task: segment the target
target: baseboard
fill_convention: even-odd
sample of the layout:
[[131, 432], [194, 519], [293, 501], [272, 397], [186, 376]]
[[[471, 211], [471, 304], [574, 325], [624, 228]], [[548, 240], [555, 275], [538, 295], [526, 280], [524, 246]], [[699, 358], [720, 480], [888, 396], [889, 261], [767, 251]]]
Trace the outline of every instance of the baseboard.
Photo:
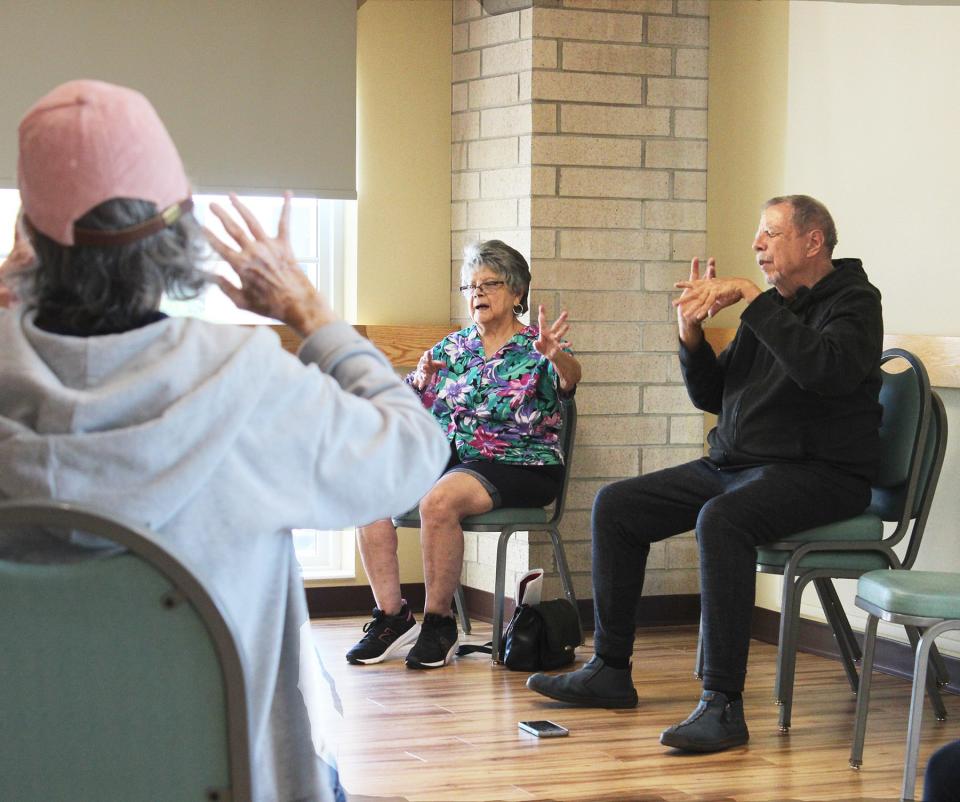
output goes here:
[[[332, 587], [322, 586], [305, 588], [310, 619], [365, 615], [369, 615], [375, 604], [370, 587], [365, 585]], [[416, 611], [422, 610], [425, 599], [425, 591], [423, 583], [403, 583], [401, 587], [401, 594]]]
[[[908, 644], [884, 638], [877, 638], [874, 664], [877, 671], [911, 680], [913, 675], [914, 659], [912, 650]], [[839, 660], [840, 654], [831, 628], [827, 623], [802, 618], [798, 635], [798, 651]], [[752, 625], [752, 637], [771, 644], [777, 644], [779, 640], [780, 613], [755, 606]], [[943, 655], [951, 680], [943, 690], [960, 695], [960, 658]], [[862, 633], [854, 633], [862, 648], [863, 637]]]
[[[369, 586], [352, 586], [330, 587], [306, 587], [306, 594], [310, 618], [325, 618], [368, 614], [375, 604]], [[700, 609], [700, 599], [698, 594], [677, 594], [677, 595], [642, 597], [637, 609], [637, 627], [642, 628], [693, 625], [699, 623]], [[494, 594], [464, 585], [464, 594], [468, 611], [471, 618], [488, 622], [493, 620]], [[425, 592], [423, 583], [409, 583], [401, 585], [401, 592], [415, 610], [422, 610], [425, 598]], [[579, 599], [578, 611], [585, 630], [593, 631], [593, 599]], [[506, 598], [504, 617], [507, 622], [514, 612], [515, 604], [513, 598]]]

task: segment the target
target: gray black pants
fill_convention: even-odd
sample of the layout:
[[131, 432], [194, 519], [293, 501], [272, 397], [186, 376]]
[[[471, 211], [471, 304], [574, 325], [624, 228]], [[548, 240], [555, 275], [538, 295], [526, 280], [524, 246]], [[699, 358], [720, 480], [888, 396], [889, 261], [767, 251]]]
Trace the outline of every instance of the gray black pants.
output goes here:
[[613, 657], [631, 657], [636, 624], [635, 613], [643, 585], [646, 562], [651, 544], [695, 528], [700, 554], [704, 686], [716, 690], [742, 691], [745, 678], [755, 591], [756, 547], [790, 534], [860, 514], [870, 501], [870, 487], [866, 481], [824, 466], [778, 463], [749, 467], [719, 469], [711, 460], [703, 459], [608, 485], [600, 490], [593, 505], [593, 580], [595, 615], [595, 652]]

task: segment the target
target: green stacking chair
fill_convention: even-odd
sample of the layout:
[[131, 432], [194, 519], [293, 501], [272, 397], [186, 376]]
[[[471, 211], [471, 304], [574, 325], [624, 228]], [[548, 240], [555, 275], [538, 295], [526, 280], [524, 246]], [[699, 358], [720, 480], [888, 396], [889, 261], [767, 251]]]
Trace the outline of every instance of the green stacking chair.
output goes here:
[[186, 567], [137, 527], [88, 508], [62, 503], [39, 501], [0, 503], [0, 536], [27, 538], [32, 533], [56, 531], [87, 533], [116, 545], [78, 555], [75, 561], [31, 563], [0, 558], [0, 617], [0, 799], [21, 802], [134, 802], [239, 801], [251, 799], [250, 741], [244, 665], [233, 630], [218, 605]]
[[[835, 590], [832, 578], [856, 579], [868, 571], [885, 568], [911, 568], [917, 556], [943, 460], [946, 445], [947, 423], [942, 400], [931, 390], [925, 367], [917, 357], [901, 348], [884, 351], [880, 363], [885, 366], [880, 397], [883, 410], [880, 471], [872, 491], [871, 505], [861, 516], [792, 535], [784, 540], [758, 549], [757, 571], [783, 574], [783, 583], [777, 673], [776, 697], [781, 705], [779, 726], [782, 731], [790, 729], [801, 599], [806, 584], [813, 582], [835, 636], [851, 689], [857, 692], [858, 680], [855, 663], [860, 657], [859, 647]], [[892, 549], [906, 539], [908, 543], [902, 561]], [[892, 532], [884, 536], [884, 521], [896, 524]], [[905, 365], [907, 369], [894, 373], [888, 368]]]
[[[569, 464], [576, 432], [576, 406], [574, 398], [562, 400], [563, 421], [560, 437], [561, 449], [568, 467], [557, 498], [552, 509], [548, 508], [500, 508], [480, 515], [463, 518], [462, 527], [465, 531], [499, 532], [495, 572], [495, 586], [492, 643], [492, 659], [498, 662], [504, 615], [505, 583], [507, 552], [510, 537], [517, 531], [545, 531], [551, 537], [557, 568], [566, 597], [577, 610], [572, 580], [559, 530], [564, 510], [570, 475]], [[455, 599], [464, 632], [470, 633], [470, 624], [463, 597], [462, 587], [458, 584]], [[419, 511], [415, 509], [393, 519], [394, 525], [415, 528], [420, 526]]]
[[[942, 400], [931, 390], [924, 364], [908, 351], [895, 348], [884, 351], [881, 360], [884, 369], [880, 400], [884, 410], [880, 429], [881, 464], [868, 509], [856, 517], [795, 534], [757, 549], [757, 572], [783, 575], [783, 582], [775, 693], [780, 709], [779, 727], [782, 732], [790, 729], [802, 592], [812, 581], [837, 642], [841, 660], [851, 688], [855, 694], [859, 683], [855, 661], [860, 659], [860, 649], [833, 584], [834, 577], [856, 579], [868, 571], [884, 568], [911, 568], [916, 558], [939, 476], [946, 446], [947, 422]], [[702, 676], [702, 650], [698, 647], [696, 675]], [[906, 539], [906, 550], [902, 559], [893, 550]], [[896, 524], [891, 533], [884, 535], [884, 522]], [[945, 678], [943, 663], [936, 654], [938, 672]], [[908, 628], [912, 642], [918, 638], [915, 628]], [[942, 711], [942, 702], [934, 687], [935, 702]], [[902, 368], [892, 373], [890, 367]]]
[[865, 573], [859, 580], [855, 604], [868, 613], [863, 652], [863, 659], [850, 764], [855, 770], [861, 767], [878, 621], [882, 620], [914, 628], [923, 632], [916, 647], [905, 761], [901, 799], [906, 802], [914, 799], [922, 715], [924, 686], [929, 690], [936, 687], [935, 673], [927, 670], [936, 637], [948, 631], [960, 629], [960, 574], [940, 572], [884, 570]]

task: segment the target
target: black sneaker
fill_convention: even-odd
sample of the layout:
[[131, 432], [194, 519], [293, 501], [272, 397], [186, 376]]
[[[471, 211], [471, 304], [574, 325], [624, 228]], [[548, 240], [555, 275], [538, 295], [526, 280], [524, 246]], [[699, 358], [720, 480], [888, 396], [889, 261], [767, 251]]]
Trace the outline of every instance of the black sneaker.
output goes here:
[[420, 629], [405, 600], [398, 615], [388, 615], [378, 608], [373, 609], [373, 620], [364, 625], [365, 636], [346, 653], [347, 661], [354, 664], [373, 664], [381, 662], [416, 639]]
[[455, 618], [432, 613], [425, 613], [419, 636], [416, 643], [406, 656], [406, 664], [409, 668], [420, 669], [438, 668], [447, 664], [458, 647], [458, 628]]

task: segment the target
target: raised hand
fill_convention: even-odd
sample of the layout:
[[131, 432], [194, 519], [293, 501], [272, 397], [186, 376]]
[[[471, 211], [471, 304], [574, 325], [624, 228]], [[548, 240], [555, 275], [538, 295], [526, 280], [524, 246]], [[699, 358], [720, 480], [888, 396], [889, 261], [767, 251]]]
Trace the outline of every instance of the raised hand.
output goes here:
[[702, 318], [697, 315], [697, 309], [690, 305], [696, 295], [692, 289], [702, 281], [716, 280], [716, 264], [715, 259], [711, 257], [707, 262], [706, 274], [702, 280], [700, 274], [700, 262], [698, 258], [692, 258], [689, 276], [687, 282], [678, 282], [673, 286], [684, 289], [680, 297], [672, 302], [677, 309], [677, 314], [679, 334], [681, 340], [687, 348], [694, 348], [701, 342], [703, 337], [701, 325]]
[[554, 323], [548, 325], [544, 306], [540, 304], [538, 310], [538, 320], [539, 334], [537, 339], [534, 343], [534, 348], [545, 357], [552, 362], [556, 361], [557, 354], [570, 347], [570, 342], [563, 339], [570, 327], [567, 321], [568, 314], [566, 310], [562, 311]]
[[684, 290], [680, 298], [672, 302], [687, 320], [699, 322], [744, 299], [751, 301], [760, 293], [759, 288], [748, 279], [736, 277], [727, 279], [717, 279], [715, 273], [715, 267], [711, 258], [707, 276], [703, 279], [694, 279], [678, 282], [674, 285]]
[[575, 386], [580, 380], [582, 371], [579, 363], [569, 352], [562, 350], [570, 347], [571, 343], [564, 338], [570, 327], [567, 321], [568, 313], [564, 309], [552, 324], [548, 324], [544, 306], [540, 304], [538, 308], [538, 322], [539, 332], [538, 337], [534, 342], [534, 348], [552, 364], [558, 376], [560, 389], [567, 393], [572, 393]]
[[432, 349], [427, 349], [421, 357], [414, 372], [412, 383], [417, 389], [422, 391], [432, 382], [435, 375], [440, 369], [444, 367], [444, 362], [432, 359]]
[[235, 249], [221, 240], [207, 228], [205, 232], [209, 244], [233, 269], [240, 281], [239, 287], [221, 275], [216, 280], [221, 290], [240, 308], [283, 321], [304, 338], [337, 317], [325, 299], [314, 287], [298, 265], [289, 239], [290, 192], [285, 194], [276, 237], [269, 236], [249, 209], [234, 195], [230, 196], [231, 203], [245, 225], [240, 225], [227, 210], [215, 203], [209, 208], [221, 221], [226, 232], [239, 248]]

